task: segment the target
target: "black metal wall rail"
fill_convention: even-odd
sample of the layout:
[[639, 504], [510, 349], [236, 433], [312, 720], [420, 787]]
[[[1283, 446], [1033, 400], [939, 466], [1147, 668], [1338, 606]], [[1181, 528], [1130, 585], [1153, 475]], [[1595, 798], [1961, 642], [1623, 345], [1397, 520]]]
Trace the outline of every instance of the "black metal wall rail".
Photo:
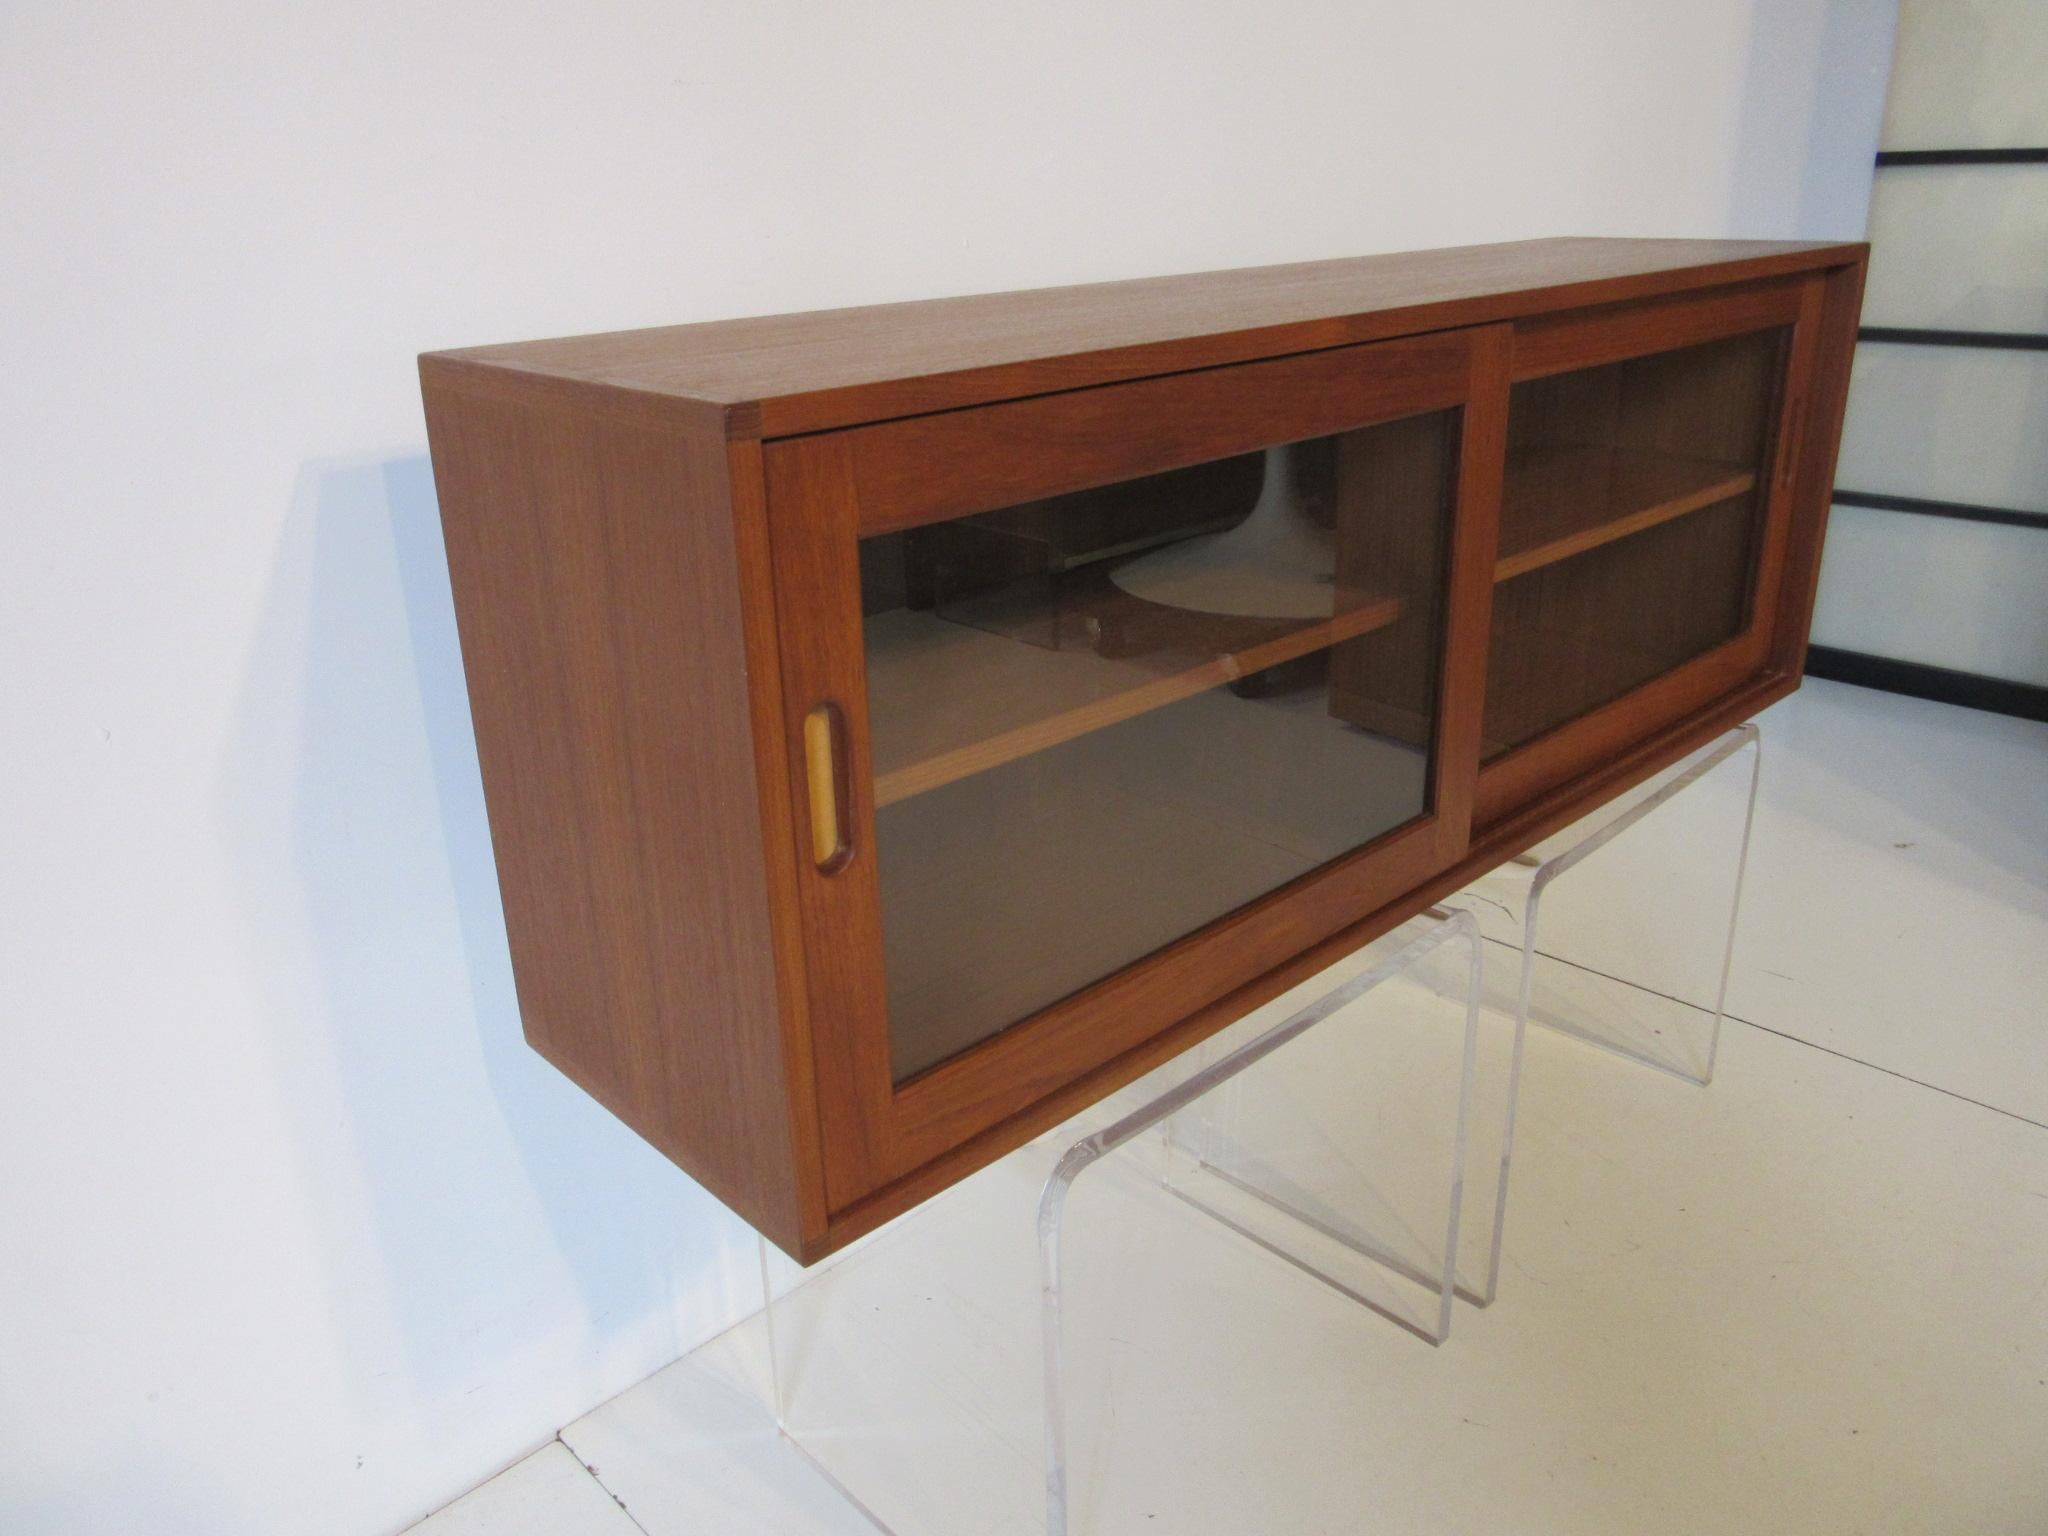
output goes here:
[[1883, 493], [1862, 492], [1837, 488], [1831, 500], [1837, 505], [1914, 514], [1956, 520], [2048, 530], [2048, 512], [2038, 512]]
[[2048, 148], [1977, 148], [1968, 149], [1893, 150], [1876, 152], [1875, 163], [1878, 168], [1922, 166], [2048, 164]]
[[[1881, 493], [1836, 490], [1835, 504], [2010, 526], [2048, 528], [2048, 513]], [[1908, 327], [1860, 326], [1858, 340], [1879, 343], [2029, 351], [2048, 350], [2048, 334]], [[2048, 148], [2004, 147], [1996, 148], [1904, 150], [1878, 151], [1876, 167], [2048, 164]]]
[[1808, 650], [1805, 675], [2032, 720], [2048, 722], [2048, 687], [1814, 644]]
[[1865, 326], [1859, 328], [1858, 340], [1872, 342], [1975, 348], [2026, 350], [2048, 350], [2048, 333], [1998, 332], [1918, 328]]
[[[1989, 332], [1928, 328], [1864, 326], [1858, 332], [1860, 341], [1901, 344], [2020, 350], [2048, 350], [2048, 334], [2013, 332]], [[2002, 147], [1996, 148], [1906, 150], [1878, 151], [1874, 161], [1878, 168], [1925, 166], [2007, 165], [2048, 164], [2048, 147]]]
[[[1810, 676], [2048, 723], [2048, 687], [1815, 644], [1809, 648], [1805, 670]], [[1839, 505], [2009, 526], [2048, 529], [2048, 513], [1900, 495], [1837, 489], [1832, 500]], [[1931, 328], [1866, 326], [1858, 329], [1859, 342], [2033, 351], [2048, 350], [2048, 335], [2034, 333], [1966, 331]], [[1876, 168], [2048, 165], [2048, 148], [2008, 147], [1998, 148], [1878, 151]]]

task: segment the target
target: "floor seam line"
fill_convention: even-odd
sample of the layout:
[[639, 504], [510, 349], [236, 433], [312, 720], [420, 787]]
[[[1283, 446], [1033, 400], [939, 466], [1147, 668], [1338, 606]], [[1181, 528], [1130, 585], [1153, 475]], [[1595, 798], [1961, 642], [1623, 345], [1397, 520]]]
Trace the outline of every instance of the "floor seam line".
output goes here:
[[1949, 1088], [1914, 1077], [1908, 1074], [1732, 1014], [1725, 1017], [1785, 1040], [1873, 1070], [2043, 1131], [2048, 1131], [2048, 1122], [2036, 1120], [2027, 1115], [1986, 1102]]
[[594, 1466], [585, 1460], [563, 1436], [560, 1431], [553, 1437], [574, 1459], [585, 1473], [615, 1505], [642, 1536], [653, 1536], [633, 1513], [621, 1497], [606, 1484]]
[[[2048, 1123], [1882, 1065], [1725, 1011], [1722, 1018], [1771, 1034], [1790, 1043], [1806, 1047], [2014, 1120], [2048, 1132]], [[1708, 1012], [1703, 1005], [1642, 985], [1538, 948], [1537, 956], [1704, 1013]], [[1488, 940], [1506, 949], [1519, 951], [1520, 946], [1497, 938]]]

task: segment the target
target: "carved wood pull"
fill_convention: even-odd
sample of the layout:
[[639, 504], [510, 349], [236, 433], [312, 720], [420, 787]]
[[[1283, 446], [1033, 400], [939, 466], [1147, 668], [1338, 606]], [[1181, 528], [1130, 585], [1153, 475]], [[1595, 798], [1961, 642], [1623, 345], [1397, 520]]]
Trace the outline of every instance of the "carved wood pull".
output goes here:
[[1788, 413], [1788, 428], [1779, 470], [1779, 484], [1781, 488], [1789, 488], [1793, 481], [1799, 461], [1807, 415], [1807, 400], [1803, 395], [1795, 398]]
[[834, 704], [819, 704], [808, 713], [804, 722], [804, 749], [808, 786], [811, 851], [816, 866], [827, 875], [845, 866], [851, 854], [842, 809], [846, 800], [846, 764], [842, 715]]

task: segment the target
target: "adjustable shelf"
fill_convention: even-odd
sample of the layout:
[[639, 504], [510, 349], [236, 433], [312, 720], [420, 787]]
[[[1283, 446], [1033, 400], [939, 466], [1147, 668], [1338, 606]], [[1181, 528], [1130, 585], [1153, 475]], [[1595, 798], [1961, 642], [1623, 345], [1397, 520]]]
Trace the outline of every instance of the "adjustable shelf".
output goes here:
[[1576, 446], [1529, 454], [1510, 464], [1501, 518], [1500, 544], [1494, 579], [1498, 583], [1743, 494], [1755, 487], [1756, 473], [1738, 465], [1636, 449]]
[[[875, 804], [881, 807], [1200, 694], [1212, 688], [1386, 627], [1398, 620], [1404, 604], [1396, 597], [1353, 593], [1331, 619], [1275, 622], [1180, 614], [1181, 644], [1168, 633], [1157, 646], [1118, 656], [1115, 636], [1155, 634], [1176, 622], [1171, 610], [1122, 594], [1104, 579], [1060, 616], [1062, 642], [1046, 645], [943, 618], [931, 611], [898, 610], [870, 617], [865, 623]], [[1190, 650], [1184, 634], [1199, 628], [1232, 637], [1230, 649], [1205, 655]], [[928, 707], [933, 697], [974, 699], [973, 709], [935, 713]]]

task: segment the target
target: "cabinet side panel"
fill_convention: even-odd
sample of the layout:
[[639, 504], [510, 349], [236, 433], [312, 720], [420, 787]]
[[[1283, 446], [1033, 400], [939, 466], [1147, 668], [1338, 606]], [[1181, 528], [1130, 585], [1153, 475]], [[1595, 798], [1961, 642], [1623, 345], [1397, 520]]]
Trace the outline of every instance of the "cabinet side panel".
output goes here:
[[429, 364], [422, 369], [429, 433], [491, 829], [524, 1028], [533, 1046], [728, 1205], [786, 1248], [801, 1242], [750, 714], [742, 611], [725, 445], [720, 438], [562, 399], [466, 389]]
[[1819, 345], [1794, 479], [1793, 518], [1781, 588], [1781, 612], [1773, 652], [1773, 664], [1797, 676], [1804, 669], [1859, 324], [1867, 261], [1860, 260], [1828, 272], [1822, 302]]

